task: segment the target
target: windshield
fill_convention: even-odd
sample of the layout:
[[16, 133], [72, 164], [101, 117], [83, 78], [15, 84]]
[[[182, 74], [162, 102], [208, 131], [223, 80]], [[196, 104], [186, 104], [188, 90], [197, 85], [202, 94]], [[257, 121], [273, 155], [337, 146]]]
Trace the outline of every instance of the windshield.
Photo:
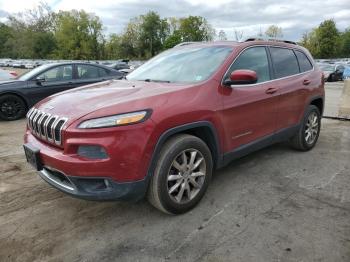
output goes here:
[[333, 65], [319, 65], [320, 68], [324, 71], [334, 71], [335, 66]]
[[214, 46], [210, 47], [188, 47], [171, 49], [160, 54], [138, 68], [127, 76], [127, 80], [153, 81], [183, 83], [190, 83], [199, 82], [208, 79], [218, 68], [232, 51], [232, 47], [222, 46]]
[[31, 79], [37, 74], [41, 72], [45, 69], [51, 66], [53, 64], [44, 64], [46, 65], [42, 65], [24, 74], [17, 79], [24, 81], [27, 81]]

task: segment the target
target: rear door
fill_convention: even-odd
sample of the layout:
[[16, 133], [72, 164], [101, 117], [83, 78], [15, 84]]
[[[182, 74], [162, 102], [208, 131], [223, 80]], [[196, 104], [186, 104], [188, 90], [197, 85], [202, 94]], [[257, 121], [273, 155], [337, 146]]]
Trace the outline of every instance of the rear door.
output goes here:
[[256, 71], [259, 81], [255, 84], [224, 86], [222, 87], [223, 93], [223, 112], [222, 117], [225, 130], [225, 142], [224, 149], [226, 153], [234, 150], [238, 147], [263, 138], [267, 138], [274, 133], [276, 126], [276, 97], [277, 89], [271, 81], [271, 72], [270, 62], [266, 47], [262, 46], [253, 46], [244, 50], [233, 63], [226, 74], [225, 79], [234, 71], [240, 69], [246, 69]]
[[[278, 93], [279, 97], [277, 104], [277, 122], [276, 131], [295, 126], [299, 123], [304, 112], [304, 106], [308, 97], [309, 88], [315, 84], [309, 76], [308, 72], [312, 70], [313, 66], [305, 54], [300, 51], [282, 47], [269, 47], [270, 52], [273, 64], [275, 82], [279, 89]], [[297, 58], [297, 57], [299, 57], [299, 63]]]
[[109, 76], [109, 74], [106, 69], [92, 65], [80, 64], [76, 64], [76, 75], [75, 86], [81, 86], [107, 80], [112, 78], [112, 76]]

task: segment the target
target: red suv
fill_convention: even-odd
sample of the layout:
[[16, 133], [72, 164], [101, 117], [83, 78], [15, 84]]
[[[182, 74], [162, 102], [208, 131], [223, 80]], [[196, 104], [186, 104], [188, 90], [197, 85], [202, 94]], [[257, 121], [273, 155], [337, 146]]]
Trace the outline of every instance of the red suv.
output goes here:
[[152, 205], [165, 212], [175, 214], [185, 212], [194, 207], [204, 195], [210, 181], [213, 170], [224, 166], [232, 160], [277, 142], [288, 140], [294, 148], [305, 151], [313, 148], [319, 136], [324, 100], [324, 84], [322, 74], [306, 49], [287, 41], [267, 41], [250, 39], [245, 42], [184, 43], [158, 55], [128, 75], [126, 80], [112, 80], [75, 89], [52, 96], [40, 102], [28, 112], [24, 147], [27, 159], [38, 170], [41, 177], [52, 186], [73, 196], [93, 200], [104, 200], [119, 199], [138, 200], [147, 195]]

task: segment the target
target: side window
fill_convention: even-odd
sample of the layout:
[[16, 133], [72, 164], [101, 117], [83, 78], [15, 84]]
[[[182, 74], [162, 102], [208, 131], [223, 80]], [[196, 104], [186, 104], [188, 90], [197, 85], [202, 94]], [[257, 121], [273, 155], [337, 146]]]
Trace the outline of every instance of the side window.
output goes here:
[[77, 67], [78, 79], [88, 79], [99, 78], [99, 71], [97, 67], [89, 65], [84, 65], [78, 64]]
[[311, 70], [312, 70], [313, 67], [310, 61], [305, 54], [299, 51], [295, 50], [295, 53], [297, 57], [299, 63], [300, 71], [301, 72], [305, 72]]
[[98, 68], [99, 76], [102, 77], [108, 76], [110, 72], [106, 69], [102, 68]]
[[37, 77], [44, 78], [46, 82], [64, 81], [73, 79], [72, 78], [72, 65], [65, 65], [61, 66], [58, 66], [54, 68], [50, 69], [43, 73]]
[[252, 70], [256, 72], [258, 77], [258, 83], [264, 82], [270, 80], [270, 76], [268, 59], [265, 47], [252, 47], [244, 51], [239, 56], [231, 66], [228, 72], [229, 76], [235, 70], [243, 69]]
[[294, 50], [284, 48], [272, 47], [270, 47], [270, 50], [272, 59], [274, 66], [275, 74], [276, 78], [280, 78], [296, 74], [300, 73], [299, 72], [299, 68], [298, 64], [297, 59], [293, 51]]

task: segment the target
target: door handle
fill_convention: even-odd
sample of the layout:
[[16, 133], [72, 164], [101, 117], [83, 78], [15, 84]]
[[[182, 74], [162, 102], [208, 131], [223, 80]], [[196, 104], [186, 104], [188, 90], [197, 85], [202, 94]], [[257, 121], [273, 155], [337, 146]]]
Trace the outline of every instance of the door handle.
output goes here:
[[276, 92], [277, 92], [278, 89], [274, 87], [270, 87], [272, 88], [268, 88], [265, 92], [267, 94], [272, 94]]
[[303, 81], [303, 85], [308, 85], [312, 82], [310, 80], [306, 79], [304, 80]]

